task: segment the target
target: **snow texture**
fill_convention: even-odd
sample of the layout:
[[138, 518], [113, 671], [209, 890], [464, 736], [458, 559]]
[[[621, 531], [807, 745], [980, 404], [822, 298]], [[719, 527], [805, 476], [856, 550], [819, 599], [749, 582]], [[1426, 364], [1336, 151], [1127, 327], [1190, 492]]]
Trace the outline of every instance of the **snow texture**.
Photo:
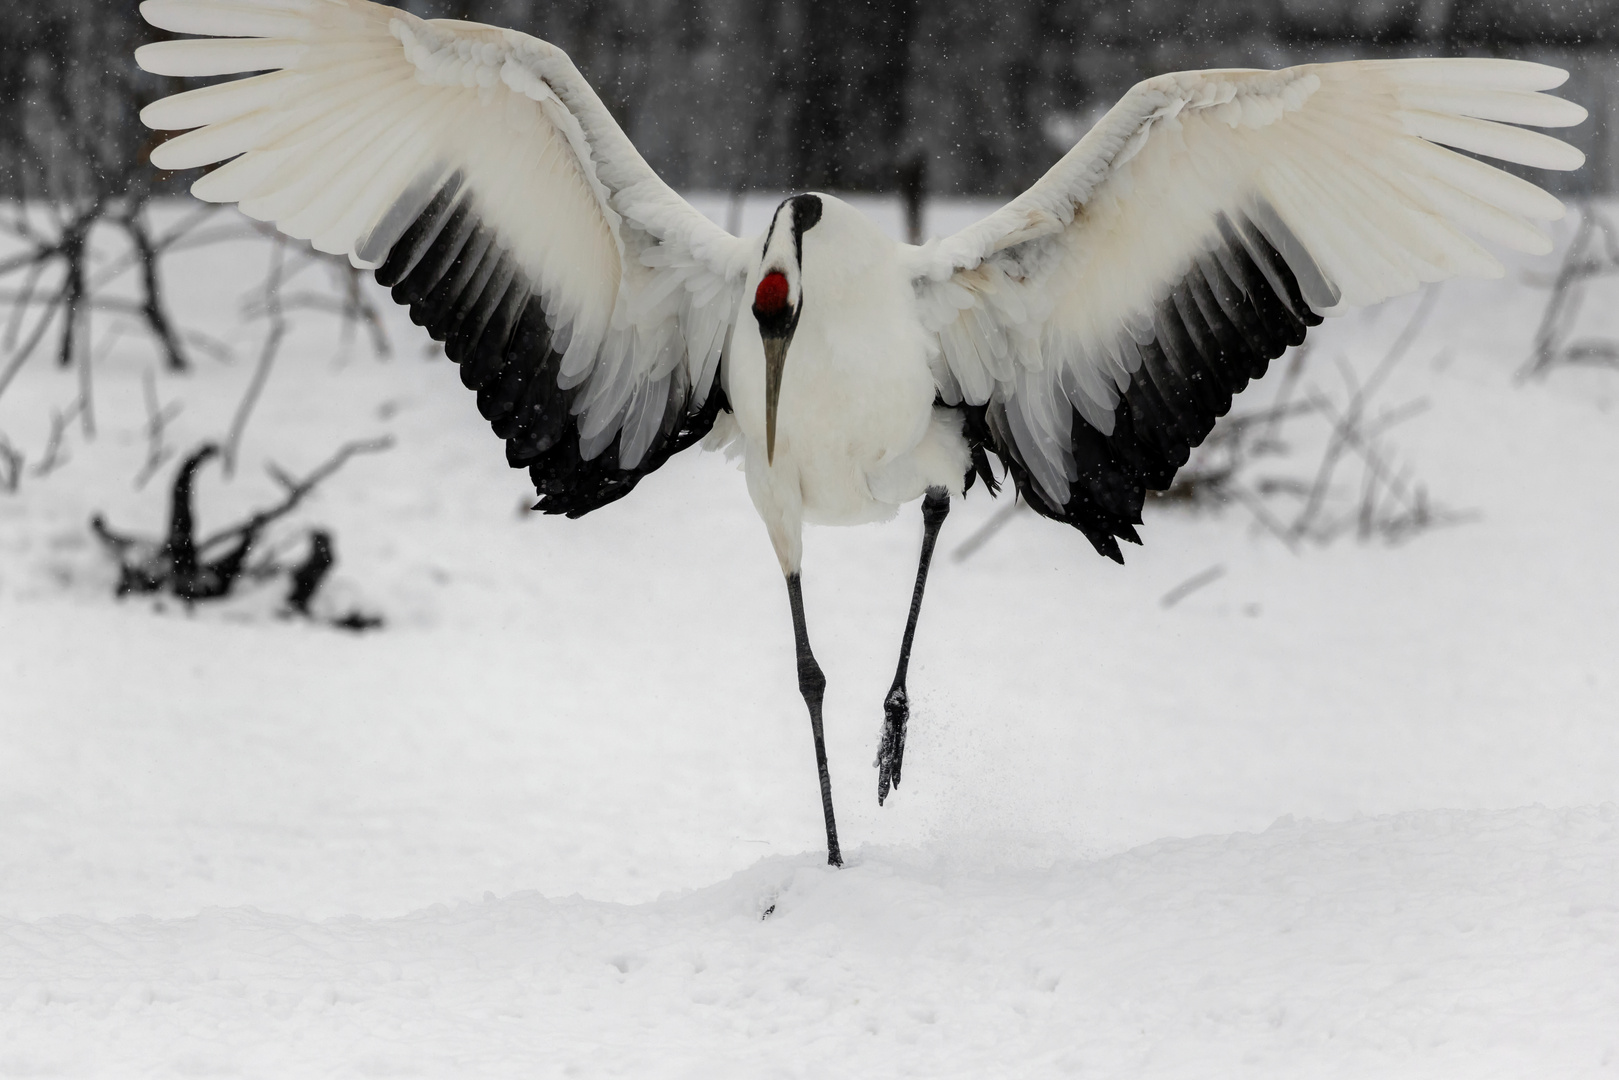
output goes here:
[[[210, 465], [198, 487], [204, 528], [275, 495], [263, 464], [304, 471], [346, 439], [393, 434], [395, 450], [350, 461], [278, 537], [296, 551], [300, 526], [332, 529], [339, 558], [330, 602], [382, 611], [387, 630], [355, 636], [272, 617], [272, 593], [189, 612], [110, 600], [111, 575], [84, 528], [93, 509], [128, 528], [161, 527], [161, 482], [133, 489], [144, 448], [141, 378], [156, 356], [133, 325], [96, 362], [97, 441], [69, 432], [66, 465], [0, 504], [0, 1076], [1581, 1077], [1619, 1073], [1619, 676], [1615, 672], [1618, 377], [1585, 369], [1518, 384], [1552, 258], [1514, 262], [1505, 281], [1446, 285], [1423, 334], [1382, 393], [1391, 406], [1427, 397], [1429, 411], [1396, 430], [1399, 455], [1443, 502], [1479, 517], [1393, 546], [1344, 542], [1294, 555], [1234, 509], [1214, 517], [1155, 511], [1123, 570], [1095, 556], [1079, 535], [1024, 514], [965, 562], [950, 553], [1003, 506], [975, 490], [947, 520], [911, 664], [913, 718], [903, 786], [878, 810], [872, 759], [912, 580], [920, 521], [809, 533], [804, 566], [809, 626], [828, 679], [827, 739], [848, 869], [825, 869], [808, 726], [796, 691], [785, 590], [738, 473], [718, 455], [682, 454], [623, 501], [575, 522], [526, 514], [524, 475], [508, 471], [455, 373], [391, 310], [392, 361], [339, 350], [330, 316], [300, 309], [230, 483]], [[170, 441], [182, 448], [223, 431], [250, 372], [264, 324], [236, 318], [268, 250], [256, 237], [174, 255], [168, 274], [185, 322], [223, 338], [237, 358], [157, 381], [161, 398], [185, 402]], [[1339, 360], [1365, 378], [1415, 309], [1410, 299], [1317, 330], [1308, 381], [1340, 388]], [[37, 358], [0, 400], [0, 431], [34, 457], [77, 382]], [[1619, 337], [1619, 305], [1590, 302], [1580, 332]], [[329, 289], [325, 267], [297, 264], [288, 294]], [[1214, 565], [1225, 574], [1168, 608], [1163, 595]], [[950, 232], [984, 207], [945, 205], [932, 230]], [[1269, 402], [1274, 376], [1238, 400], [1239, 411]], [[1302, 445], [1284, 465], [1308, 478], [1316, 458]], [[774, 207], [754, 199], [745, 226]]]

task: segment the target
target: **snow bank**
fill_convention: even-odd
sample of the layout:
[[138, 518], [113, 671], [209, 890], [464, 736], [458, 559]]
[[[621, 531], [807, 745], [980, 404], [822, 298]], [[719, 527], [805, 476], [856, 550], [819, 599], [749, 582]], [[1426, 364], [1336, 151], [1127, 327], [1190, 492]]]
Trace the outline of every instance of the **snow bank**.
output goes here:
[[[1474, 518], [1396, 546], [1353, 542], [1293, 555], [1237, 511], [1200, 517], [1154, 510], [1124, 569], [1095, 557], [1081, 537], [1024, 514], [966, 562], [950, 555], [1002, 506], [974, 492], [947, 521], [910, 670], [914, 713], [903, 788], [879, 811], [871, 765], [913, 575], [920, 523], [812, 532], [805, 543], [809, 626], [828, 678], [827, 737], [848, 870], [820, 867], [820, 811], [779, 571], [736, 472], [715, 455], [681, 454], [627, 499], [577, 522], [538, 518], [454, 372], [390, 309], [391, 362], [353, 355], [326, 315], [301, 308], [248, 433], [237, 478], [204, 471], [198, 501], [205, 528], [275, 495], [265, 464], [301, 473], [347, 439], [391, 434], [397, 448], [347, 465], [275, 539], [319, 523], [337, 535], [337, 589], [390, 619], [387, 631], [357, 637], [271, 618], [274, 595], [192, 613], [110, 601], [111, 575], [84, 527], [93, 509], [138, 532], [161, 528], [165, 501], [131, 483], [146, 454], [142, 379], [155, 354], [133, 328], [95, 359], [96, 442], [69, 428], [64, 467], [0, 500], [0, 1075], [497, 1076], [1588, 1076], [1619, 1070], [1619, 747], [1615, 536], [1619, 534], [1619, 378], [1590, 369], [1519, 385], [1549, 262], [1504, 281], [1447, 285], [1417, 343], [1383, 389], [1390, 407], [1429, 402], [1391, 446], [1440, 501]], [[224, 430], [250, 374], [264, 325], [237, 318], [266, 254], [254, 239], [174, 256], [168, 284], [187, 318], [227, 350], [182, 379], [156, 372], [160, 399], [184, 402], [169, 441], [183, 449]], [[1410, 302], [1331, 322], [1316, 333], [1306, 385], [1342, 392], [1341, 367], [1365, 377], [1406, 323]], [[78, 383], [36, 358], [0, 400], [0, 431], [34, 458]], [[1581, 335], [1619, 337], [1619, 305], [1585, 305]], [[292, 260], [294, 292], [329, 290], [322, 267]], [[1217, 565], [1224, 573], [1170, 608], [1165, 593]], [[1316, 460], [1303, 445], [1273, 468], [1309, 476]], [[1237, 402], [1263, 408], [1268, 381]]]
[[375, 919], [305, 920], [246, 908], [212, 909], [182, 920], [57, 918], [0, 924], [0, 1067], [7, 1075], [668, 1076], [1387, 1076], [1589, 1076], [1619, 1064], [1619, 808], [1414, 813], [1342, 823], [1280, 822], [1264, 833], [1160, 841], [1110, 858], [1035, 868], [995, 867], [943, 847], [860, 849], [841, 873], [804, 858], [769, 858], [712, 887], [633, 906], [523, 894]]

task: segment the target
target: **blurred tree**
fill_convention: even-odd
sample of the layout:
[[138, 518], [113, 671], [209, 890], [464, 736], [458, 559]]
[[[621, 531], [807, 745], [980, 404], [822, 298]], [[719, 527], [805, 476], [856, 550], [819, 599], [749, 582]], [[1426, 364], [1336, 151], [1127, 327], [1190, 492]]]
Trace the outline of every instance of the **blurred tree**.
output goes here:
[[[1521, 55], [1563, 65], [1574, 73], [1569, 93], [1591, 107], [1597, 119], [1570, 134], [1594, 162], [1575, 176], [1537, 177], [1559, 191], [1619, 188], [1619, 164], [1607, 143], [1606, 119], [1619, 101], [1619, 0], [1071, 0], [411, 0], [402, 5], [423, 17], [467, 18], [537, 33], [568, 51], [651, 163], [676, 187], [728, 190], [804, 188], [893, 189], [900, 164], [922, 157], [934, 191], [1005, 195], [1032, 181], [1060, 152], [1056, 133], [1073, 136], [1136, 80], [1161, 71], [1210, 66], [1264, 66], [1366, 55], [1483, 53]], [[117, 180], [145, 142], [134, 112], [160, 85], [132, 69], [130, 50], [149, 35], [130, 4], [107, 5], [97, 0], [28, 0], [0, 46], [0, 195], [74, 198], [109, 187], [94, 174]]]
[[917, 20], [917, 0], [819, 0], [806, 5], [800, 59], [804, 74], [793, 109], [796, 153], [792, 169], [792, 188], [887, 189], [894, 186], [900, 146], [907, 119], [906, 89], [910, 74], [911, 42]]

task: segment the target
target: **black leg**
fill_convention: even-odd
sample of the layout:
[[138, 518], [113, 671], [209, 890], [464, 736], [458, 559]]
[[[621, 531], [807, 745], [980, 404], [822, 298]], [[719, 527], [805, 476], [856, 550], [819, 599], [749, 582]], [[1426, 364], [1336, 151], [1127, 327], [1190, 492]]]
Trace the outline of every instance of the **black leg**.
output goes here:
[[885, 722], [877, 760], [879, 770], [878, 791], [879, 805], [883, 804], [890, 789], [899, 787], [909, 710], [906, 683], [909, 659], [923, 594], [938, 533], [949, 510], [949, 496], [944, 488], [929, 488], [923, 503], [924, 534], [916, 581], [894, 682], [885, 700]]
[[793, 619], [800, 690], [810, 713], [826, 829], [829, 865], [842, 867], [842, 860], [836, 831], [822, 721], [822, 705], [826, 680], [810, 648], [802, 600], [800, 574], [794, 573], [786, 577]]

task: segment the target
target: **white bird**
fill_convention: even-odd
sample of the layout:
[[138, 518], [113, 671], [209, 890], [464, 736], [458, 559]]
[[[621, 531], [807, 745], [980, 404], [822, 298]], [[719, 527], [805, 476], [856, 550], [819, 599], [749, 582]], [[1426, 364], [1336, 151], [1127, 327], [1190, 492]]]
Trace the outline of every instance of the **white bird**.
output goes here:
[[1584, 157], [1562, 141], [1520, 128], [1577, 125], [1586, 110], [1542, 93], [1566, 80], [1558, 69], [1503, 59], [1382, 60], [1168, 74], [1138, 84], [1027, 192], [961, 233], [916, 247], [894, 242], [852, 207], [828, 194], [798, 194], [781, 203], [764, 237], [731, 237], [658, 179], [562, 50], [514, 30], [418, 17], [364, 0], [146, 0], [140, 11], [154, 27], [207, 37], [145, 45], [136, 56], [147, 72], [184, 77], [270, 72], [178, 94], [146, 107], [141, 119], [158, 130], [192, 129], [152, 151], [153, 165], [174, 171], [227, 161], [191, 188], [369, 270], [445, 348], [515, 466], [529, 469], [544, 511], [576, 517], [622, 497], [673, 454], [703, 439], [740, 448], [748, 486], [786, 579], [821, 788], [830, 863], [841, 864], [822, 731], [823, 676], [810, 649], [800, 590], [802, 524], [871, 522], [923, 497], [923, 553], [879, 749], [879, 802], [900, 779], [908, 709], [905, 673], [934, 541], [950, 504], [998, 459], [1030, 507], [1081, 531], [1097, 551], [1122, 562], [1117, 540], [1135, 541], [1145, 491], [1163, 489], [1239, 391], [1324, 317], [1454, 276], [1500, 277], [1503, 266], [1470, 235], [1533, 254], [1552, 247], [1535, 222], [1560, 218], [1564, 207], [1544, 190], [1457, 151], [1548, 169], [1576, 169]]

